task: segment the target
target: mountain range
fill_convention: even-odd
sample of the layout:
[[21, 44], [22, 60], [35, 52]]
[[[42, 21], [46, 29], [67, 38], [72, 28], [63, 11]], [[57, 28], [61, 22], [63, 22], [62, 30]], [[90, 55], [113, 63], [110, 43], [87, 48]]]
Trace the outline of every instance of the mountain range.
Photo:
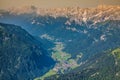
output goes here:
[[[110, 73], [111, 71], [109, 73], [105, 73], [105, 72], [101, 70], [110, 70], [105, 68], [109, 67], [107, 66], [109, 65], [104, 65], [108, 63], [109, 61], [111, 65], [115, 64], [114, 63], [114, 55], [111, 54], [114, 50], [119, 48], [120, 46], [120, 16], [120, 6], [105, 5], [101, 5], [95, 8], [83, 8], [77, 7], [59, 8], [55, 8], [43, 9], [32, 6], [26, 6], [18, 8], [12, 8], [5, 10], [0, 10], [0, 22], [3, 23], [18, 25], [19, 26], [26, 31], [38, 41], [36, 44], [42, 46], [46, 52], [42, 52], [46, 55], [49, 55], [54, 61], [51, 60], [49, 67], [45, 67], [48, 69], [48, 72], [42, 70], [47, 73], [43, 74], [39, 73], [40, 76], [36, 76], [41, 78], [35, 78], [44, 80], [47, 76], [47, 79], [51, 79], [70, 80], [77, 80], [82, 79], [78, 77], [82, 77], [87, 76], [84, 80], [97, 80], [97, 78], [101, 78], [99, 80], [105, 80], [109, 80], [112, 77]], [[92, 78], [90, 77], [92, 74], [96, 75], [98, 71], [102, 71], [99, 77]], [[107, 79], [107, 77], [104, 79], [100, 77], [100, 76], [104, 76], [101, 74], [110, 74]], [[44, 64], [40, 62], [42, 66], [43, 65], [48, 63], [46, 62]], [[49, 59], [45, 58], [43, 60], [48, 61], [48, 60]], [[92, 69], [91, 67], [90, 69], [91, 65], [95, 65]], [[98, 60], [99, 64], [94, 62]], [[103, 65], [105, 66], [102, 67], [98, 67], [102, 65]], [[32, 39], [28, 39], [29, 42]], [[55, 60], [56, 64], [53, 64]], [[50, 65], [54, 67], [50, 68]], [[71, 79], [71, 73], [73, 78]], [[116, 80], [120, 80], [117, 77]], [[117, 69], [116, 66], [114, 70]], [[119, 67], [117, 71], [119, 72]], [[35, 60], [39, 61], [39, 59]], [[114, 66], [110, 66], [113, 68]], [[119, 73], [116, 75], [120, 75]], [[59, 78], [55, 77], [59, 76]], [[107, 55], [110, 54], [110, 56]], [[40, 59], [43, 59], [42, 57]], [[83, 67], [84, 65], [85, 69]], [[73, 76], [76, 75], [76, 77]], [[9, 33], [12, 31], [8, 32]], [[33, 43], [35, 42], [30, 42]], [[38, 73], [37, 71], [36, 74]], [[93, 69], [93, 73], [92, 72]]]

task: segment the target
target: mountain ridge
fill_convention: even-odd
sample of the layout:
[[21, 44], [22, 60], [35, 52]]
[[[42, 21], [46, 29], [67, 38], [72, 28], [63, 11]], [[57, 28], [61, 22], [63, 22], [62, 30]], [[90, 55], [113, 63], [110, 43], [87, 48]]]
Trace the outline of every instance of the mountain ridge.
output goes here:
[[[48, 15], [54, 17], [54, 18], [62, 16], [64, 17], [71, 18], [65, 23], [71, 25], [68, 23], [74, 21], [78, 24], [82, 24], [82, 22], [86, 23], [86, 24], [90, 21], [94, 22], [93, 23], [93, 25], [99, 22], [101, 22], [109, 20], [120, 20], [120, 7], [119, 5], [115, 6], [111, 5], [99, 5], [98, 7], [94, 8], [84, 8], [76, 7], [60, 8], [52, 8], [46, 9], [38, 8], [34, 6], [26, 6], [18, 8], [11, 8], [7, 10], [3, 10], [6, 12], [10, 14], [18, 15], [27, 14], [36, 14], [38, 16], [44, 16]], [[2, 14], [1, 15], [2, 17]]]
[[[50, 58], [49, 54], [47, 52], [43, 47], [42, 49], [42, 44], [39, 42], [32, 36], [24, 30], [19, 26], [12, 25], [8, 24], [0, 23], [0, 80], [18, 80], [31, 80], [43, 74], [50, 68], [55, 64], [54, 60]], [[49, 60], [49, 62], [46, 61]], [[44, 68], [47, 67], [47, 69]]]

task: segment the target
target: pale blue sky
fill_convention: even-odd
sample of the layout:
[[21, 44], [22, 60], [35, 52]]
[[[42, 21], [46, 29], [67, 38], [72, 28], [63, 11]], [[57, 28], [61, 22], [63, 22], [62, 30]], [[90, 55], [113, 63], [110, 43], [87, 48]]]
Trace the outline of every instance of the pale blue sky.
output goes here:
[[3, 9], [11, 7], [18, 7], [28, 5], [34, 5], [38, 7], [44, 8], [48, 8], [63, 7], [70, 7], [74, 6], [87, 7], [93, 7], [97, 6], [97, 5], [102, 3], [103, 1], [104, 4], [119, 5], [120, 5], [120, 0], [0, 0], [0, 9]]

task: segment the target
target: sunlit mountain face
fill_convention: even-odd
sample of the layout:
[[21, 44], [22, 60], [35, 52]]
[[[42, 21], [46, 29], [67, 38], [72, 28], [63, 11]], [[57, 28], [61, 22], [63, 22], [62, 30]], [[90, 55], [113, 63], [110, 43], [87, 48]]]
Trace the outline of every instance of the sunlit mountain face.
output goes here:
[[[100, 5], [100, 6], [93, 8], [68, 7], [66, 8], [53, 8], [45, 9], [39, 8], [32, 6], [27, 6], [19, 8], [12, 8], [5, 10], [0, 10], [0, 19], [1, 25], [0, 30], [1, 38], [0, 55], [0, 59], [2, 64], [0, 70], [1, 70], [0, 75], [0, 79], [5, 80], [5, 76], [10, 80], [16, 79], [21, 80], [19, 79], [29, 80], [33, 79], [40, 80], [82, 80], [80, 79], [87, 80], [114, 80], [112, 79], [119, 80], [120, 78], [120, 67], [119, 69], [120, 64], [119, 60], [120, 50], [119, 51], [120, 45], [120, 6], [112, 6]], [[18, 53], [20, 51], [19, 55], [25, 56], [25, 58], [21, 58], [27, 66], [22, 65], [17, 68], [20, 72], [19, 76], [15, 76], [13, 75], [7, 74], [11, 69], [14, 73], [16, 70], [14, 62], [19, 59]], [[14, 25], [20, 26], [23, 31], [19, 33], [20, 29], [15, 29]], [[20, 70], [25, 67], [30, 68], [26, 71]], [[15, 61], [11, 60], [13, 56], [16, 56]], [[10, 35], [12, 34], [16, 34], [16, 38], [11, 36]], [[11, 61], [14, 63], [9, 62], [3, 63], [7, 60]], [[12, 66], [11, 68], [3, 66], [9, 66], [10, 63]], [[16, 43], [12, 45], [14, 38]], [[8, 54], [11, 58], [6, 58]], [[5, 27], [10, 25], [11, 29], [7, 27]], [[11, 48], [15, 45], [17, 48]], [[22, 43], [20, 47], [19, 41]], [[21, 75], [26, 73], [26, 76]], [[30, 36], [26, 36], [27, 33]], [[24, 48], [28, 48], [25, 51]], [[38, 54], [40, 49], [40, 55]], [[8, 47], [3, 47], [9, 45]], [[42, 47], [43, 48], [39, 48], [39, 46]], [[8, 40], [8, 42], [5, 41]]]

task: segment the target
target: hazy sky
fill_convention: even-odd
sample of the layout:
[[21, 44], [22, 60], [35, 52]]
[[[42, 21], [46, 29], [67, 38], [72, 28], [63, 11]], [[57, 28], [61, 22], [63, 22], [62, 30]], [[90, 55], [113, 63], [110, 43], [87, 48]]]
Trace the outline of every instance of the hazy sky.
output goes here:
[[11, 7], [18, 7], [28, 5], [34, 5], [38, 7], [45, 8], [62, 7], [76, 6], [85, 7], [92, 7], [97, 6], [97, 5], [102, 3], [103, 1], [104, 4], [119, 5], [120, 5], [120, 0], [0, 0], [0, 9], [3, 9]]

